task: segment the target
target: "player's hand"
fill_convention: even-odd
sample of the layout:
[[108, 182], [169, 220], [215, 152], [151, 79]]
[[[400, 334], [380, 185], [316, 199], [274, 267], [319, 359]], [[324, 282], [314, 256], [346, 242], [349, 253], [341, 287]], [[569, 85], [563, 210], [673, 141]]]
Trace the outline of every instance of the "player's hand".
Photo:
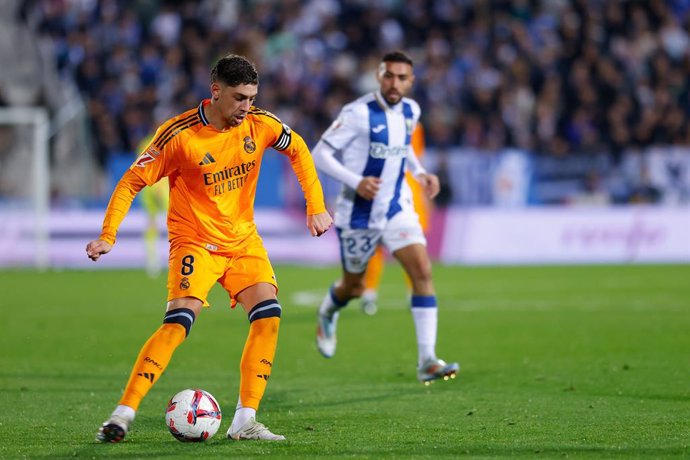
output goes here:
[[356, 189], [356, 193], [366, 200], [373, 200], [380, 189], [380, 185], [383, 181], [379, 178], [374, 176], [366, 176], [361, 180]]
[[93, 261], [97, 261], [101, 255], [108, 253], [112, 249], [112, 245], [102, 240], [98, 239], [92, 241], [87, 244], [86, 249], [87, 256]]
[[333, 221], [329, 213], [327, 212], [316, 214], [307, 216], [307, 226], [311, 232], [312, 236], [320, 236], [326, 232], [332, 225]]
[[438, 178], [435, 174], [425, 173], [421, 173], [416, 176], [418, 181], [422, 186], [428, 198], [432, 199], [438, 194], [440, 190], [440, 186]]

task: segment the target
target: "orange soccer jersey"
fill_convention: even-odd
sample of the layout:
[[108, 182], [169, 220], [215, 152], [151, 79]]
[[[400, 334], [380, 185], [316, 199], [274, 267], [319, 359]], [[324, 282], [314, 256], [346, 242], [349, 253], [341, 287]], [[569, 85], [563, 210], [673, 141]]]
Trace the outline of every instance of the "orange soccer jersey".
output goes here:
[[[170, 184], [170, 202], [168, 216], [168, 230], [171, 244], [192, 243], [218, 253], [228, 253], [242, 246], [243, 242], [256, 233], [253, 209], [260, 166], [265, 149], [271, 146], [288, 157], [306, 198], [308, 215], [326, 211], [320, 183], [308, 149], [302, 138], [270, 113], [254, 107], [239, 126], [221, 131], [212, 126], [205, 117], [203, 107], [211, 102], [207, 98], [197, 107], [167, 121], [158, 129], [152, 141], [131, 166], [130, 171], [148, 186], [167, 176]], [[107, 212], [101, 239], [113, 243], [118, 226], [127, 210], [119, 206], [115, 194]], [[133, 184], [129, 193], [137, 193], [137, 185]]]
[[[430, 200], [425, 194], [422, 187], [409, 171], [406, 174], [406, 178], [411, 190], [414, 208], [419, 217], [420, 224], [425, 233], [428, 227], [430, 215]], [[418, 122], [411, 137], [411, 145], [416, 156], [421, 160], [424, 154], [425, 147], [423, 126]]]

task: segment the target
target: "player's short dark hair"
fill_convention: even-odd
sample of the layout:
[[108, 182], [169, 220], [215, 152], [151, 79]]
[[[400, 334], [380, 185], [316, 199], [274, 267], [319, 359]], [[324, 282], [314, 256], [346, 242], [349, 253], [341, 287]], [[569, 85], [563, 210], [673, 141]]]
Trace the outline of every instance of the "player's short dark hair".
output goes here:
[[409, 66], [414, 66], [412, 59], [405, 53], [399, 50], [395, 50], [397, 51], [390, 52], [384, 55], [381, 61], [384, 62], [392, 62], [405, 63], [411, 65]]
[[228, 54], [220, 59], [211, 70], [211, 82], [219, 82], [233, 87], [241, 85], [258, 85], [259, 82], [258, 73], [253, 63], [244, 57], [233, 54]]

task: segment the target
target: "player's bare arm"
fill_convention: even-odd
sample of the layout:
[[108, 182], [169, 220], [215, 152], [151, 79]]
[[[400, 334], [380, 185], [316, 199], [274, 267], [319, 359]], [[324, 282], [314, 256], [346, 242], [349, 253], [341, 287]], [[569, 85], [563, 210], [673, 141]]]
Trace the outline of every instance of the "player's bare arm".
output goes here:
[[101, 255], [108, 253], [112, 249], [112, 245], [100, 239], [91, 241], [87, 244], [86, 249], [87, 256], [94, 262], [98, 260]]
[[417, 179], [423, 187], [428, 198], [432, 199], [440, 192], [440, 187], [438, 178], [435, 174], [425, 173], [421, 173], [416, 176]]
[[320, 236], [326, 232], [332, 226], [333, 222], [332, 218], [328, 212], [324, 212], [316, 214], [307, 216], [307, 226], [313, 236]]
[[382, 181], [380, 178], [373, 176], [365, 176], [360, 182], [357, 187], [356, 191], [358, 195], [365, 199], [369, 200], [373, 200], [380, 189], [380, 185]]

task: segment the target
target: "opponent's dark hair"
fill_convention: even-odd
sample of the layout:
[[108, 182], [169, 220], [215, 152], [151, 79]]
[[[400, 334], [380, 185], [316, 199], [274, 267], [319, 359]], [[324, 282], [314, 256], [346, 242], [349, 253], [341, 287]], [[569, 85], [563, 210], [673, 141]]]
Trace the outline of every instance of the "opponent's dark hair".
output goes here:
[[244, 57], [233, 54], [228, 54], [220, 59], [211, 70], [211, 82], [219, 82], [233, 87], [241, 85], [258, 85], [259, 82], [258, 73], [253, 63]]
[[397, 51], [390, 52], [384, 55], [381, 61], [384, 62], [393, 62], [406, 63], [410, 65], [410, 66], [414, 66], [412, 59], [405, 53], [399, 50], [395, 50]]

